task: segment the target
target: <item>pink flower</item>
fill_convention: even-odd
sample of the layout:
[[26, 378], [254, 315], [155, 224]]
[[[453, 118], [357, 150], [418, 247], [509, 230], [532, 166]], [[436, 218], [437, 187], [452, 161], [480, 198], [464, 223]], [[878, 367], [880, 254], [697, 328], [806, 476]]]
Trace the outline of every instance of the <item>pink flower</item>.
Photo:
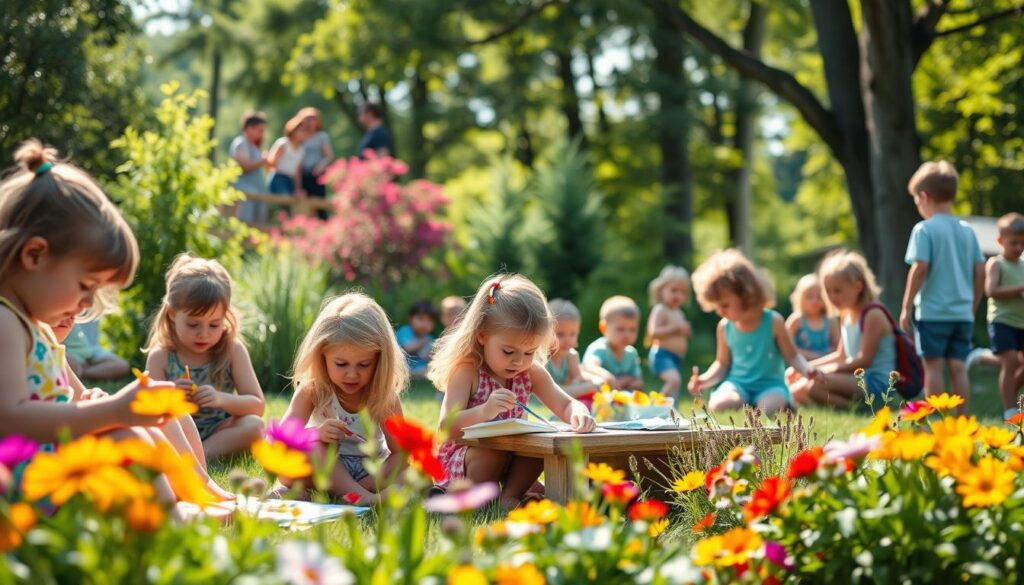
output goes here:
[[39, 447], [37, 443], [21, 435], [14, 434], [6, 437], [0, 440], [0, 464], [9, 468], [13, 468], [20, 463], [29, 459], [37, 452]]
[[270, 442], [277, 442], [282, 443], [291, 449], [308, 453], [312, 451], [319, 440], [319, 432], [314, 428], [306, 428], [304, 422], [297, 418], [289, 418], [279, 421], [271, 420], [265, 432], [265, 438]]
[[765, 558], [776, 565], [788, 570], [792, 570], [794, 566], [792, 559], [788, 558], [786, 549], [782, 544], [772, 541], [765, 541]]
[[478, 509], [496, 498], [499, 493], [498, 483], [492, 482], [485, 482], [473, 486], [465, 490], [432, 497], [424, 502], [424, 509], [429, 512], [438, 513], [455, 513]]
[[833, 440], [828, 442], [823, 448], [824, 454], [823, 461], [827, 463], [834, 463], [838, 460], [843, 459], [849, 460], [858, 459], [863, 457], [873, 450], [878, 448], [881, 443], [881, 439], [879, 435], [868, 436], [861, 433], [850, 435], [850, 438], [846, 441]]

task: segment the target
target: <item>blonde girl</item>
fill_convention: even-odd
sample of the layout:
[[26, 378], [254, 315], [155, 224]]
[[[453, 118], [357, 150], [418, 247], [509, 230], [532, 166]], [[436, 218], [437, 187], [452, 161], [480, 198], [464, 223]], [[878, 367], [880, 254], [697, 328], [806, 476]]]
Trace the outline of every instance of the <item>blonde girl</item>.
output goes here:
[[[49, 325], [87, 312], [98, 313], [108, 304], [103, 302], [106, 292], [126, 286], [133, 278], [140, 254], [132, 231], [93, 179], [73, 164], [57, 161], [57, 152], [33, 139], [21, 145], [14, 156], [19, 168], [0, 183], [0, 371], [5, 381], [0, 396], [0, 436], [18, 433], [43, 444], [43, 450], [52, 451], [63, 432], [75, 437], [106, 432], [115, 439], [138, 438], [148, 442], [154, 440], [142, 427], [166, 424], [162, 417], [135, 415], [130, 407], [140, 387], [135, 381], [112, 396], [77, 390], [68, 376], [62, 349]], [[176, 499], [165, 478], [159, 477], [154, 485], [163, 501]], [[149, 387], [172, 387], [168, 382], [150, 382]]]
[[580, 312], [572, 302], [564, 299], [555, 299], [550, 301], [549, 306], [555, 321], [554, 326], [555, 339], [554, 350], [545, 366], [555, 383], [571, 396], [585, 400], [597, 390], [597, 384], [585, 377], [581, 368], [580, 356], [576, 350], [581, 321]]
[[731, 249], [715, 253], [694, 272], [693, 281], [699, 304], [705, 312], [713, 310], [722, 318], [716, 329], [717, 347], [716, 359], [703, 375], [695, 365], [689, 384], [689, 391], [695, 395], [705, 388], [720, 384], [710, 397], [709, 406], [714, 413], [750, 405], [770, 416], [789, 406], [791, 401], [785, 380], [785, 363], [789, 364], [804, 377], [816, 376], [816, 372], [796, 350], [786, 330], [782, 316], [768, 307], [774, 306], [774, 292], [770, 283], [740, 251]]
[[835, 350], [839, 337], [838, 323], [827, 314], [818, 274], [807, 274], [799, 279], [790, 297], [793, 312], [786, 321], [786, 329], [792, 339], [799, 353], [809, 360], [818, 358]]
[[224, 267], [216, 261], [183, 254], [177, 257], [168, 270], [165, 296], [153, 322], [147, 346], [142, 350], [148, 354], [146, 368], [156, 379], [171, 379], [186, 389], [197, 388], [189, 397], [200, 409], [193, 416], [207, 458], [215, 458], [241, 452], [260, 436], [263, 428], [264, 397], [245, 346], [240, 339], [237, 319], [231, 305], [232, 281]]
[[560, 389], [543, 366], [553, 339], [553, 317], [543, 294], [533, 282], [519, 275], [498, 274], [484, 281], [455, 329], [447, 331], [436, 343], [434, 356], [428, 370], [428, 377], [444, 395], [439, 425], [448, 432], [449, 440], [441, 446], [439, 456], [447, 470], [447, 478], [438, 486], [443, 489], [452, 480], [465, 477], [474, 482], [495, 481], [503, 483], [500, 501], [506, 507], [516, 507], [541, 473], [542, 460], [514, 456], [504, 452], [459, 444], [463, 428], [494, 419], [525, 418], [524, 406], [533, 393], [576, 432], [591, 432], [596, 426], [587, 408]]
[[[376, 503], [385, 487], [366, 471], [364, 445], [367, 440], [373, 443], [373, 449], [385, 461], [380, 479], [391, 479], [404, 462], [394, 438], [384, 431], [382, 422], [389, 417], [403, 415], [399, 396], [409, 382], [409, 369], [386, 313], [374, 300], [360, 293], [350, 293], [327, 301], [299, 348], [294, 367], [295, 392], [284, 418], [298, 418], [319, 431], [321, 445], [317, 455], [322, 458], [328, 445], [337, 445], [340, 465], [334, 466], [329, 491], [336, 495], [357, 494], [361, 503]], [[372, 427], [365, 426], [363, 412], [372, 422]]]
[[685, 304], [689, 302], [690, 292], [690, 275], [684, 268], [670, 265], [664, 267], [657, 278], [651, 281], [648, 288], [652, 309], [647, 325], [647, 340], [651, 347], [648, 358], [649, 366], [653, 374], [663, 381], [662, 393], [669, 396], [675, 396], [681, 387], [683, 362], [692, 332], [692, 328], [681, 308]]
[[791, 381], [791, 391], [798, 402], [846, 406], [865, 397], [853, 373], [858, 369], [864, 369], [867, 394], [880, 398], [887, 389], [889, 373], [896, 368], [896, 347], [893, 329], [885, 308], [875, 302], [880, 292], [874, 275], [861, 255], [848, 250], [839, 250], [826, 257], [818, 272], [826, 294], [829, 310], [839, 315], [842, 344], [834, 351], [810, 363], [823, 374], [814, 380], [802, 379]]

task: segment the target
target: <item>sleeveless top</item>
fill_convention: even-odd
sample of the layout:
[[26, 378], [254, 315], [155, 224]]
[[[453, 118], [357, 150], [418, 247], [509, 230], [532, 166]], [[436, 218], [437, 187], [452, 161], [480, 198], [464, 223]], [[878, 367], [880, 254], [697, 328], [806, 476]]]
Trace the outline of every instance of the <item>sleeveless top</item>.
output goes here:
[[[345, 423], [350, 431], [359, 435], [376, 444], [378, 456], [382, 458], [386, 457], [389, 453], [382, 430], [378, 424], [372, 429], [367, 429], [359, 413], [351, 413], [343, 407], [335, 394], [331, 393], [328, 401], [315, 407], [306, 426], [313, 429], [329, 419], [337, 419]], [[343, 456], [351, 456], [364, 457], [367, 455], [362, 451], [363, 442], [354, 436], [345, 436], [338, 443], [338, 455]]]
[[[213, 380], [209, 365], [189, 367], [189, 373], [194, 383], [200, 386], [209, 385], [222, 392], [234, 393], [235, 389], [232, 381], [230, 367], [226, 369], [224, 377], [227, 381], [227, 387], [218, 386]], [[214, 426], [231, 416], [221, 408], [203, 407], [191, 415], [198, 427], [202, 423], [208, 423]], [[173, 380], [185, 377], [185, 367], [181, 362], [174, 351], [169, 351], [167, 360], [166, 373], [168, 379]]]
[[26, 327], [31, 339], [31, 348], [25, 359], [30, 395], [30, 400], [62, 403], [71, 401], [74, 392], [64, 367], [64, 347], [58, 343], [49, 327], [36, 325], [7, 299], [0, 296], [0, 303], [8, 307]]
[[570, 364], [570, 355], [566, 354], [564, 358], [561, 366], [556, 366], [554, 359], [549, 359], [545, 366], [547, 370], [551, 375], [556, 384], [561, 385], [565, 382], [569, 374]]
[[[1011, 298], [1005, 298], [1001, 299], [989, 298], [987, 317], [989, 322], [1007, 325], [1020, 329], [1024, 329], [1024, 297], [1018, 296]], [[1024, 285], [1024, 258], [1020, 258], [1015, 262], [1010, 262], [1000, 254], [996, 258], [1000, 273], [1000, 286]]]
[[831, 338], [830, 319], [827, 317], [823, 318], [823, 325], [821, 329], [813, 329], [804, 315], [800, 316], [800, 326], [795, 336], [794, 341], [797, 348], [822, 354], [831, 353], [833, 344]]
[[741, 332], [732, 321], [727, 321], [725, 327], [725, 339], [731, 353], [731, 364], [726, 380], [746, 390], [758, 391], [777, 386], [785, 386], [785, 362], [777, 346], [774, 336], [772, 323], [774, 312], [764, 308], [760, 325], [752, 332]]
[[[865, 368], [866, 373], [879, 373], [887, 378], [890, 372], [896, 370], [896, 343], [891, 330], [880, 338], [875, 356], [869, 367]], [[862, 336], [859, 321], [845, 318], [841, 327], [841, 340], [846, 358], [856, 357], [860, 352]]]

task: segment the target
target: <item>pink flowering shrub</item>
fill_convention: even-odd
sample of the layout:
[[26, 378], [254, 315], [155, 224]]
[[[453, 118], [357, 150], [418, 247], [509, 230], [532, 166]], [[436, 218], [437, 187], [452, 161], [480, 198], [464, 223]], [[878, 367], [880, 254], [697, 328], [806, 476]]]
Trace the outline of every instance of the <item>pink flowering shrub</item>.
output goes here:
[[348, 160], [340, 159], [330, 166], [324, 175], [328, 189], [333, 195], [334, 214], [326, 220], [308, 216], [282, 217], [281, 228], [272, 234], [276, 238], [288, 240], [297, 251], [313, 260], [326, 262], [344, 281], [396, 283], [412, 272], [423, 270], [423, 260], [445, 241], [453, 227], [441, 218], [447, 202], [440, 185], [420, 178], [403, 185], [396, 180], [408, 172], [407, 164], [394, 158], [376, 155], [368, 151], [366, 161], [354, 157]]

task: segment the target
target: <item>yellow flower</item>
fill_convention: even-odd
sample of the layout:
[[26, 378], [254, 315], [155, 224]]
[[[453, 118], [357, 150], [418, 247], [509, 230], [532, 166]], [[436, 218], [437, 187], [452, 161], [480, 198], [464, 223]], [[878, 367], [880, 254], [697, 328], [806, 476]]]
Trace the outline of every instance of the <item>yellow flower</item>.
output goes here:
[[175, 418], [194, 413], [198, 411], [198, 406], [188, 400], [183, 390], [176, 388], [141, 389], [130, 406], [133, 413], [141, 415], [156, 416], [164, 416]]
[[933, 423], [931, 428], [932, 432], [940, 442], [956, 436], [969, 437], [973, 436], [979, 429], [979, 425], [975, 417], [969, 417], [959, 416], [955, 418], [951, 417], [946, 417]]
[[652, 522], [648, 527], [648, 533], [650, 537], [655, 538], [664, 532], [667, 528], [669, 524], [669, 520], [667, 518]]
[[887, 434], [881, 447], [872, 453], [872, 458], [883, 459], [901, 459], [907, 461], [915, 461], [920, 459], [931, 451], [935, 444], [935, 437], [926, 433], [900, 432]]
[[650, 397], [646, 394], [640, 391], [633, 391], [632, 396], [632, 400], [633, 404], [640, 406], [647, 406], [651, 404]]
[[655, 391], [650, 391], [649, 395], [651, 403], [656, 406], [664, 406], [668, 404], [668, 400], [664, 395], [659, 392]]
[[986, 507], [1001, 504], [1013, 491], [1014, 474], [1004, 462], [992, 457], [983, 457], [976, 466], [965, 468], [957, 477], [958, 484], [956, 490], [963, 498], [963, 506], [968, 507]]
[[995, 449], [1001, 449], [1010, 443], [1016, 435], [1016, 432], [1002, 427], [986, 426], [988, 427], [981, 427], [975, 435], [975, 439], [979, 440], [985, 444], [990, 448]]
[[947, 393], [943, 393], [937, 396], [933, 395], [926, 398], [927, 402], [934, 408], [937, 410], [950, 410], [958, 407], [964, 403], [964, 399], [958, 395], [951, 395]]
[[698, 470], [689, 472], [683, 477], [675, 480], [672, 487], [674, 491], [682, 493], [689, 492], [704, 486], [706, 476], [705, 472]]
[[629, 404], [631, 399], [631, 395], [629, 392], [618, 390], [613, 391], [612, 400], [613, 403], [623, 405]]
[[606, 463], [589, 463], [583, 472], [584, 476], [591, 480], [600, 484], [618, 484], [625, 481], [625, 473], [620, 470], [615, 470]]
[[524, 564], [517, 567], [511, 567], [506, 565], [502, 565], [498, 567], [495, 578], [496, 585], [545, 585], [546, 580], [543, 574], [532, 564]]
[[148, 485], [142, 483], [128, 471], [120, 466], [123, 456], [122, 451], [111, 438], [88, 435], [62, 446], [56, 453], [38, 453], [26, 469], [22, 488], [26, 500], [35, 501], [48, 497], [54, 505], [61, 506], [77, 493], [83, 493], [92, 500], [101, 511], [106, 511], [113, 503], [134, 497], [142, 496]]
[[566, 517], [581, 528], [585, 528], [598, 526], [604, 521], [604, 517], [598, 513], [594, 509], [588, 502], [574, 502], [568, 503], [565, 507]]
[[546, 499], [542, 500], [529, 502], [526, 506], [511, 511], [508, 516], [508, 520], [512, 522], [522, 522], [532, 524], [549, 524], [557, 520], [559, 509], [558, 505], [549, 500]]
[[625, 554], [628, 556], [635, 556], [639, 555], [643, 553], [645, 549], [643, 542], [639, 538], [634, 538], [628, 542], [624, 550]]
[[891, 429], [891, 411], [889, 407], [883, 407], [877, 411], [875, 417], [872, 422], [858, 431], [858, 432], [867, 436], [872, 436], [881, 434]]
[[294, 479], [308, 477], [312, 471], [307, 455], [300, 451], [292, 450], [280, 442], [269, 443], [261, 438], [253, 443], [251, 449], [253, 455], [257, 462], [273, 475]]
[[936, 454], [926, 458], [925, 465], [934, 470], [937, 476], [942, 477], [950, 475], [957, 476], [971, 464], [971, 457], [974, 451], [974, 444], [968, 437], [954, 436], [936, 443]]
[[129, 502], [124, 511], [124, 517], [129, 527], [136, 532], [145, 532], [149, 533], [154, 532], [163, 524], [166, 515], [162, 506], [157, 502], [151, 500], [139, 498], [134, 498]]
[[485, 576], [481, 571], [470, 565], [461, 565], [456, 567], [449, 573], [447, 581], [448, 585], [489, 585]]
[[23, 536], [35, 525], [37, 518], [35, 511], [32, 506], [24, 502], [18, 502], [11, 505], [6, 517], [0, 515], [0, 552], [7, 552], [20, 546], [23, 541]]
[[759, 550], [763, 542], [759, 535], [746, 527], [737, 527], [719, 536], [713, 536], [698, 542], [694, 553], [694, 565], [708, 565], [713, 563], [718, 566], [725, 567], [740, 565], [748, 561], [752, 554]]
[[1004, 449], [1008, 455], [1007, 463], [1012, 470], [1018, 473], [1024, 470], [1024, 447], [1013, 445], [1014, 446], [1009, 446]]

